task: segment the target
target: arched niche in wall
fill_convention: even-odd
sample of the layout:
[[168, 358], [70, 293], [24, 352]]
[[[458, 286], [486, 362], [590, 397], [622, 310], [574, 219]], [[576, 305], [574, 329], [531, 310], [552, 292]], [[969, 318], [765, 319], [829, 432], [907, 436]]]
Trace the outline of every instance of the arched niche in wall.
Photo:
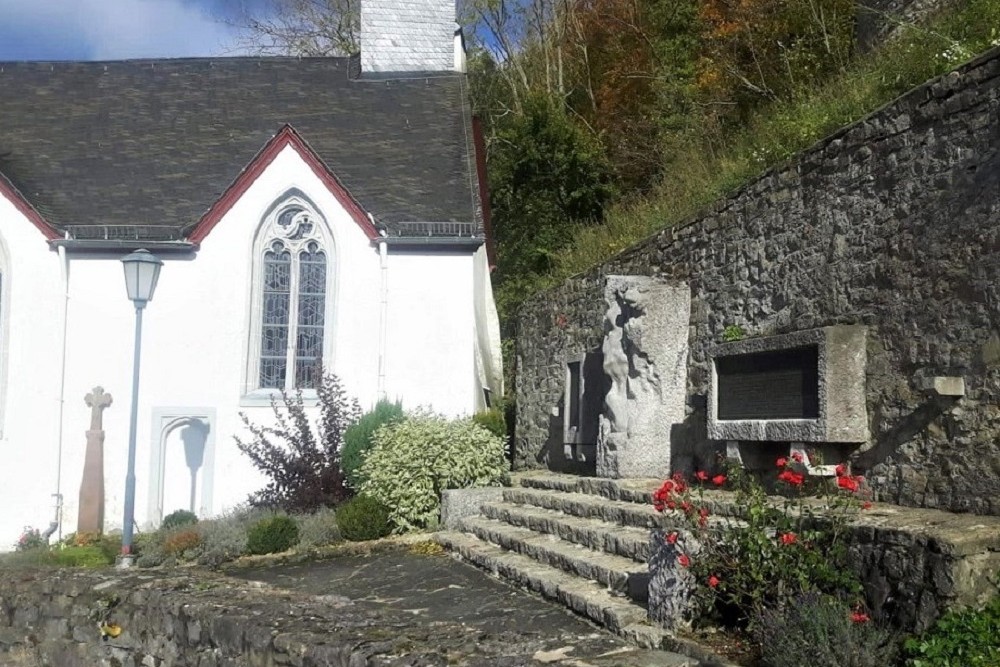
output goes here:
[[155, 528], [159, 526], [164, 516], [178, 509], [192, 510], [199, 518], [212, 514], [212, 497], [214, 481], [215, 435], [216, 416], [214, 408], [196, 408], [154, 408], [152, 422], [147, 526]]

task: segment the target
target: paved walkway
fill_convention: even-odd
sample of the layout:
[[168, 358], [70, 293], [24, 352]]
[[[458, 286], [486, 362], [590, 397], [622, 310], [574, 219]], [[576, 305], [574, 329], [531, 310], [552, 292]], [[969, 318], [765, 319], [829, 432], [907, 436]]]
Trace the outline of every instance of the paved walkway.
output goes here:
[[412, 616], [422, 624], [444, 628], [457, 625], [477, 630], [476, 658], [493, 657], [495, 665], [525, 665], [554, 664], [566, 666], [679, 667], [695, 663], [669, 653], [636, 649], [624, 641], [558, 606], [507, 585], [472, 567], [445, 555], [419, 555], [401, 549], [366, 555], [343, 555], [328, 560], [231, 571], [230, 576], [265, 582], [278, 587], [319, 595], [335, 595], [350, 598], [356, 605], [373, 609], [390, 609]]

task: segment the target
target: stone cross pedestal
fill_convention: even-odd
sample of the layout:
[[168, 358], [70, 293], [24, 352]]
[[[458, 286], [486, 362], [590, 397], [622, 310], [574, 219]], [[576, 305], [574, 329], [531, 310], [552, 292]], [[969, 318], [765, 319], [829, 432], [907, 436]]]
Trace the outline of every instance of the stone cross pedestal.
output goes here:
[[77, 533], [102, 533], [104, 524], [104, 505], [105, 501], [104, 486], [103, 444], [105, 437], [102, 421], [104, 409], [112, 405], [112, 396], [106, 393], [102, 387], [98, 386], [85, 396], [86, 405], [91, 408], [91, 424], [86, 433], [87, 443], [82, 483], [79, 496], [79, 506], [77, 528]]

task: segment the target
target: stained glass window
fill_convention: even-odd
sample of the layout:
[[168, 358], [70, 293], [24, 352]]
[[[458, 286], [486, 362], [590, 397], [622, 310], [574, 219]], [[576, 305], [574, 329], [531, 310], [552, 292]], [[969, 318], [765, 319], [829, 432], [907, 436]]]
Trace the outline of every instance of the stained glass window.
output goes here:
[[317, 229], [316, 218], [301, 204], [293, 204], [280, 209], [268, 225], [272, 240], [265, 241], [266, 249], [261, 257], [262, 272], [259, 369], [259, 389], [311, 389], [316, 387], [320, 378], [326, 320], [328, 260]]

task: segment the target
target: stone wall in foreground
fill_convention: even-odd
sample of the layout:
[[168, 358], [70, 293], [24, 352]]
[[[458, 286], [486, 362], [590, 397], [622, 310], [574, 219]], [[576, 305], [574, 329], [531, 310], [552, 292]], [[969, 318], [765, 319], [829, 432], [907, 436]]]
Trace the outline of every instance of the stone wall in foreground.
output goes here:
[[[869, 439], [859, 447], [833, 451], [830, 458], [850, 458], [857, 472], [865, 473], [877, 499], [899, 504], [1000, 515], [1000, 51], [995, 51], [922, 86], [861, 121], [842, 130], [722, 200], [688, 223], [664, 230], [588, 274], [572, 279], [526, 302], [518, 319], [516, 468], [571, 469], [560, 428], [566, 361], [602, 347], [605, 275], [648, 275], [688, 285], [691, 293], [685, 418], [671, 433], [673, 468], [685, 470], [712, 465], [720, 444], [706, 438], [706, 408], [710, 371], [708, 350], [719, 343], [727, 325], [740, 325], [748, 338], [843, 324], [867, 325], [866, 403]], [[960, 400], [933, 401], [922, 389], [929, 377], [964, 377], [966, 393]], [[766, 458], [781, 450], [762, 443], [759, 450]]]
[[[427, 623], [423, 618], [397, 610], [362, 608], [343, 596], [309, 595], [197, 571], [150, 571], [122, 573], [112, 570], [30, 570], [4, 569], [0, 571], [0, 666], [9, 667], [323, 667], [357, 665], [371, 667], [406, 664], [443, 665], [453, 658], [471, 666], [495, 665], [499, 656], [534, 651], [530, 637], [522, 641], [503, 631], [484, 638], [481, 628], [457, 623]], [[102, 641], [99, 624], [103, 620], [115, 621], [123, 630], [119, 637]]]

